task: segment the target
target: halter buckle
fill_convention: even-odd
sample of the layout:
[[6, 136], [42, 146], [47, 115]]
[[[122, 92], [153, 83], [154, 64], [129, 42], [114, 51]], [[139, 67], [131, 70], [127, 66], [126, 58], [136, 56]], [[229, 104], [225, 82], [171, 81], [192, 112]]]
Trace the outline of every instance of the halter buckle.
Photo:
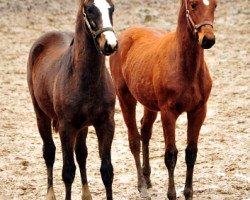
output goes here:
[[95, 40], [97, 36], [95, 32], [93, 30], [92, 32], [92, 36]]

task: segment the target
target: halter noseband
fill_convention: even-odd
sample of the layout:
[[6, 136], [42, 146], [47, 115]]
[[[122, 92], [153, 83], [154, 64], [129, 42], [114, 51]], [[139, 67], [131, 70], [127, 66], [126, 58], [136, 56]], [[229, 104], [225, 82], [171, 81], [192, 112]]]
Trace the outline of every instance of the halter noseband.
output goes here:
[[205, 25], [209, 25], [213, 27], [213, 23], [210, 21], [204, 21], [198, 24], [195, 24], [191, 16], [190, 17], [190, 12], [188, 8], [188, 5], [187, 0], [185, 0], [186, 14], [186, 16], [189, 21], [193, 27], [194, 29], [194, 31], [195, 35], [198, 31], [198, 29]]
[[111, 31], [114, 32], [113, 28], [112, 27], [108, 27], [102, 28], [96, 31], [95, 31], [92, 29], [90, 24], [88, 20], [85, 12], [83, 12], [83, 17], [84, 21], [88, 28], [94, 40], [102, 33], [107, 31]]

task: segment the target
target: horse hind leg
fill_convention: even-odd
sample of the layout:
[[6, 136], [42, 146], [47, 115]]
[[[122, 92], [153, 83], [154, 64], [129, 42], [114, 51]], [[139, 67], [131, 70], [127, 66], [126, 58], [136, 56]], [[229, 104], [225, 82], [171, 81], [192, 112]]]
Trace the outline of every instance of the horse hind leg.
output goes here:
[[128, 129], [128, 136], [130, 149], [135, 161], [137, 172], [138, 184], [137, 186], [139, 191], [141, 195], [141, 197], [145, 198], [148, 197], [147, 189], [147, 185], [145, 179], [143, 175], [143, 171], [141, 166], [140, 153], [141, 145], [140, 140], [141, 138], [137, 128], [136, 121], [136, 104], [137, 102], [128, 89], [125, 85], [117, 90], [117, 95], [119, 99], [120, 105], [123, 115], [124, 120]]
[[141, 125], [142, 123], [141, 130], [142, 147], [143, 157], [143, 174], [147, 184], [147, 187], [150, 188], [152, 187], [151, 181], [150, 179], [151, 169], [149, 161], [149, 142], [151, 138], [152, 134], [152, 130], [153, 124], [156, 119], [157, 115], [157, 112], [154, 112], [144, 108], [144, 115], [142, 119], [141, 120]]
[[51, 119], [46, 116], [37, 105], [34, 105], [35, 109], [37, 121], [39, 132], [43, 141], [43, 156], [46, 164], [47, 170], [47, 189], [48, 187], [47, 193], [46, 200], [56, 200], [53, 187], [53, 167], [55, 159], [55, 153], [56, 149], [55, 145], [53, 141], [52, 135], [51, 124]]
[[88, 128], [83, 128], [78, 134], [76, 141], [75, 149], [76, 157], [80, 170], [82, 185], [82, 200], [92, 200], [91, 193], [90, 193], [87, 179], [86, 168], [86, 161], [88, 154], [88, 152], [86, 144], [86, 139], [88, 131]]

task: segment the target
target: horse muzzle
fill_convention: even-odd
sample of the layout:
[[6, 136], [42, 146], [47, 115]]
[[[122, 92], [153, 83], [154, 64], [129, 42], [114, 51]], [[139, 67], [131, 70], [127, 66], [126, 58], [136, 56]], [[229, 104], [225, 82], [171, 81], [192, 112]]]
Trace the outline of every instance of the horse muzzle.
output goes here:
[[201, 47], [204, 49], [208, 49], [212, 47], [215, 43], [215, 37], [211, 38], [209, 38], [205, 35], [202, 40]]
[[198, 33], [198, 41], [200, 45], [203, 49], [208, 49], [212, 47], [215, 43], [215, 36], [213, 30], [213, 29], [210, 25], [202, 27]]
[[111, 55], [113, 53], [117, 50], [118, 46], [118, 43], [117, 38], [116, 38], [114, 33], [109, 31], [108, 33], [108, 31], [101, 34], [99, 43], [100, 45], [100, 49], [103, 54], [107, 56]]
[[101, 49], [102, 53], [107, 56], [111, 55], [113, 53], [117, 50], [118, 46], [118, 42], [115, 43], [117, 44], [109, 44], [107, 41], [104, 45], [103, 49]]

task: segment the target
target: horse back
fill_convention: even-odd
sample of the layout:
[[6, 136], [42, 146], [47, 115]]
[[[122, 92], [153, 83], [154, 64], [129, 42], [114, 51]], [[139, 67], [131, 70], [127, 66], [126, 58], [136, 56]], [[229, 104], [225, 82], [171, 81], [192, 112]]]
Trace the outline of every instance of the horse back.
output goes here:
[[[150, 28], [143, 28], [137, 27], [139, 28], [130, 28], [124, 31], [119, 38], [119, 43], [120, 45], [118, 51], [114, 54], [120, 54], [122, 51], [122, 57], [126, 58], [126, 54], [130, 51], [140, 51], [144, 49], [145, 51], [145, 48], [148, 52], [150, 49], [154, 49], [163, 37], [165, 33], [164, 31], [158, 29]], [[144, 51], [140, 52], [143, 53], [143, 52]]]
[[73, 33], [67, 32], [49, 32], [40, 37], [33, 45], [30, 51], [28, 63], [29, 66], [32, 67], [40, 60], [43, 60], [49, 57], [48, 60], [51, 59], [56, 60], [69, 46], [72, 41], [73, 37]]

